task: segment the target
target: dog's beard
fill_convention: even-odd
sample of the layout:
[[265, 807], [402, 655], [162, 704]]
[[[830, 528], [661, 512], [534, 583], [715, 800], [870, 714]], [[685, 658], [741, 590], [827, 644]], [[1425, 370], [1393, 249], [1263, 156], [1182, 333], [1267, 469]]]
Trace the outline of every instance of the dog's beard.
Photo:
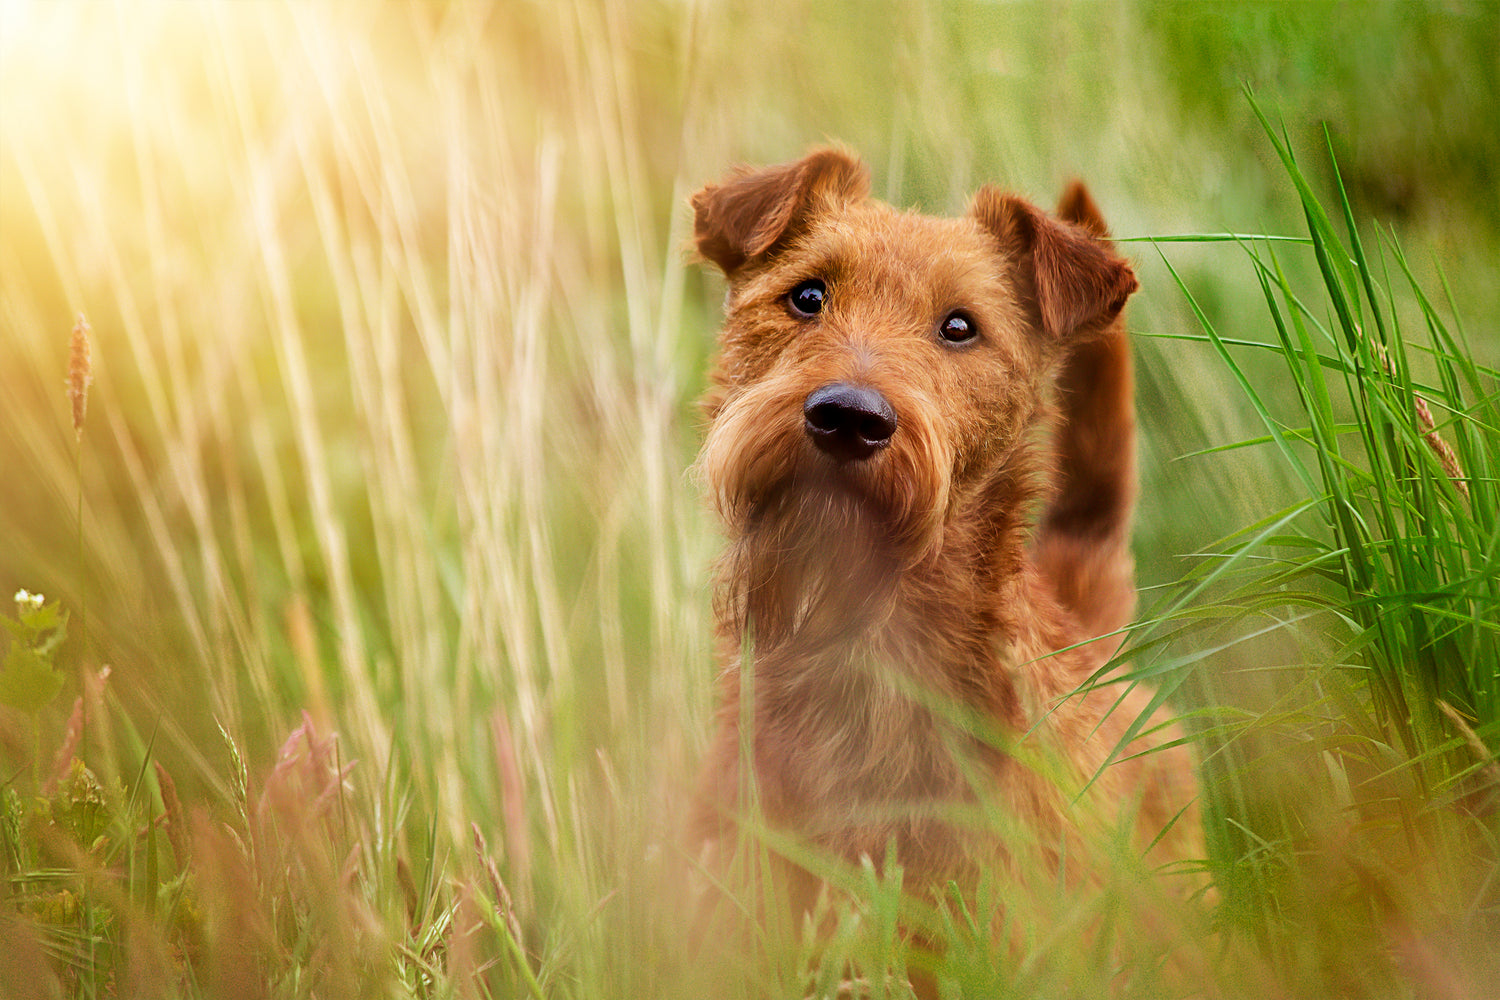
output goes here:
[[788, 778], [799, 790], [797, 823], [804, 832], [866, 830], [880, 844], [899, 830], [920, 830], [924, 839], [941, 836], [931, 810], [966, 799], [975, 755], [988, 752], [963, 725], [963, 698], [946, 677], [926, 671], [931, 651], [922, 645], [920, 625], [912, 620], [902, 587], [908, 570], [884, 508], [837, 476], [809, 474], [793, 479], [767, 494], [729, 547], [720, 566], [720, 617], [743, 650], [748, 639], [758, 676], [756, 694], [768, 719], [818, 741], [821, 766]]
[[730, 533], [730, 547], [721, 566], [721, 609], [731, 621], [752, 625], [758, 642], [797, 635], [799, 643], [835, 644], [879, 624], [901, 574], [933, 556], [940, 547], [949, 494], [949, 464], [945, 447], [912, 406], [902, 413], [900, 430], [891, 444], [865, 460], [838, 463], [818, 450], [805, 434], [800, 406], [801, 393], [775, 395], [752, 388], [718, 410], [697, 466]]
[[724, 569], [725, 593], [735, 617], [750, 624], [758, 641], [775, 641], [795, 634], [803, 647], [845, 646], [857, 634], [870, 630], [885, 613], [900, 570], [881, 511], [860, 495], [843, 488], [841, 484], [794, 482], [764, 498], [731, 544]]

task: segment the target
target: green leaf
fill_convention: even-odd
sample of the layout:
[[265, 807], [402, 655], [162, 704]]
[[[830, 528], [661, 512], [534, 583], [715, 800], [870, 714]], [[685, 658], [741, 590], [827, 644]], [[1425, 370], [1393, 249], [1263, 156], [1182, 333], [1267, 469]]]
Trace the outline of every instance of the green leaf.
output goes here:
[[65, 627], [68, 617], [60, 602], [53, 601], [48, 603], [34, 606], [28, 604], [19, 607], [20, 622], [37, 634]]
[[12, 643], [0, 676], [0, 703], [32, 714], [53, 701], [61, 691], [64, 681], [63, 675], [52, 667], [47, 658], [21, 642], [17, 641]]

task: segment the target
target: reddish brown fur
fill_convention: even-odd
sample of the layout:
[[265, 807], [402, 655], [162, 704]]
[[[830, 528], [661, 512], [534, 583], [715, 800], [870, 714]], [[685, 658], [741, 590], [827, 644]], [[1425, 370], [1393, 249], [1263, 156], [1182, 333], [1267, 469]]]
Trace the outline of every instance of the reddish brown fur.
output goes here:
[[[694, 195], [697, 246], [728, 278], [727, 316], [706, 409], [710, 422], [698, 469], [729, 534], [716, 605], [724, 663], [718, 731], [702, 779], [698, 829], [711, 845], [724, 841], [741, 809], [741, 654], [754, 664], [751, 760], [765, 818], [851, 860], [882, 857], [892, 841], [911, 885], [935, 889], [999, 865], [1026, 877], [1015, 845], [956, 826], [940, 814], [950, 806], [993, 796], [1045, 847], [1074, 839], [1083, 822], [1070, 801], [1089, 779], [1106, 813], [1133, 814], [1142, 845], [1183, 813], [1157, 850], [1182, 856], [1197, 835], [1191, 760], [1180, 747], [1103, 765], [1148, 701], [1141, 688], [1120, 699], [1117, 687], [1068, 697], [1118, 649], [1119, 638], [1086, 641], [1127, 624], [1136, 599], [1127, 537], [1135, 490], [1130, 360], [1121, 310], [1138, 283], [1107, 241], [1104, 221], [1080, 184], [1068, 190], [1056, 221], [1017, 197], [984, 187], [963, 218], [943, 219], [898, 211], [869, 198], [868, 172], [853, 156], [830, 148], [788, 165], [739, 173]], [[808, 395], [832, 382], [872, 388], [888, 401], [898, 420], [888, 445], [859, 460], [837, 462], [810, 442], [802, 410]], [[811, 319], [794, 314], [787, 294], [809, 277], [826, 282], [826, 305]], [[974, 319], [980, 337], [961, 347], [940, 340], [937, 328], [956, 309]], [[1120, 758], [1179, 735], [1169, 729], [1130, 745]], [[1052, 425], [1054, 390], [1061, 408], [1054, 462], [1045, 429]], [[807, 905], [813, 884], [794, 871], [796, 904]]]

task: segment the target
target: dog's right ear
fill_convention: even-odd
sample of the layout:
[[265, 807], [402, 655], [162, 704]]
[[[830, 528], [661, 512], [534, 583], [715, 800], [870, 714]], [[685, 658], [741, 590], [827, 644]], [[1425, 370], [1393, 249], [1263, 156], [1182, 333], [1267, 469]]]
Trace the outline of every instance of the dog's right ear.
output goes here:
[[698, 251], [730, 276], [752, 261], [761, 259], [793, 237], [816, 212], [867, 198], [870, 188], [869, 170], [847, 151], [833, 148], [818, 150], [795, 162], [757, 170], [741, 170], [723, 183], [707, 185], [690, 199], [695, 212], [695, 240]]
[[1023, 280], [1022, 293], [1034, 297], [1041, 328], [1051, 343], [1060, 344], [1098, 334], [1114, 320], [1138, 285], [1130, 265], [1100, 234], [1107, 230], [1102, 217], [1081, 185], [1064, 197], [1063, 211], [1079, 221], [1077, 225], [1055, 221], [1024, 200], [987, 186], [976, 193], [970, 214], [996, 238], [1002, 253], [1015, 262], [1017, 275]]

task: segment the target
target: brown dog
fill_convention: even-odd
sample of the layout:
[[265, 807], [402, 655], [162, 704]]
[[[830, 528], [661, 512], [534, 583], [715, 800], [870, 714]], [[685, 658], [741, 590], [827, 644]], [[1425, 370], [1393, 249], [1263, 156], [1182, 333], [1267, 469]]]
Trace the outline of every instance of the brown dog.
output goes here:
[[[1054, 880], [1056, 871], [1034, 871], [1066, 853], [1077, 866], [1081, 789], [1103, 823], [1134, 822], [1137, 843], [1182, 856], [1198, 837], [1192, 760], [1181, 745], [1135, 756], [1181, 735], [1149, 719], [1144, 736], [1119, 746], [1148, 703], [1149, 692], [1111, 687], [1075, 693], [1117, 650], [1136, 603], [1128, 535], [1135, 488], [1131, 368], [1121, 312], [1138, 282], [1107, 241], [1103, 220], [1080, 184], [1065, 194], [1058, 222], [1021, 199], [984, 187], [963, 218], [945, 219], [898, 211], [869, 197], [868, 170], [848, 153], [827, 148], [794, 163], [735, 175], [694, 195], [696, 248], [728, 278], [727, 318], [706, 409], [710, 424], [698, 467], [730, 535], [720, 566], [716, 610], [724, 660], [719, 727], [700, 786], [699, 831], [711, 846], [729, 842], [751, 776], [764, 820], [848, 861], [883, 858], [891, 844], [911, 886], [926, 891], [971, 884], [986, 868]], [[1020, 845], [955, 817], [979, 801], [999, 807], [1032, 841], [1024, 864]], [[818, 883], [787, 865], [794, 906], [809, 906]]]

